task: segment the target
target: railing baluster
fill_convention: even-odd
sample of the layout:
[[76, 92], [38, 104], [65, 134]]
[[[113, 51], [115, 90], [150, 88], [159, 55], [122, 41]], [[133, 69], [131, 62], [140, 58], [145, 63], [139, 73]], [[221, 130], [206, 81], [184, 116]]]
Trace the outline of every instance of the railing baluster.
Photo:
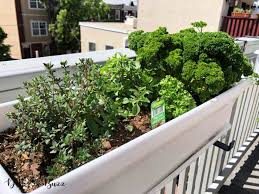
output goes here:
[[169, 181], [169, 182], [165, 184], [164, 193], [167, 194], [177, 194], [177, 187], [178, 189], [177, 182], [177, 177], [175, 178], [171, 181]]
[[[231, 130], [227, 133], [225, 143], [229, 144], [234, 138], [234, 137], [236, 130], [237, 121], [239, 117], [240, 109], [244, 94], [244, 91], [243, 93], [236, 101], [234, 107], [233, 105], [232, 113], [232, 117], [230, 121], [231, 125]], [[224, 155], [222, 159], [223, 160], [223, 164], [221, 166], [221, 170], [226, 165], [229, 159], [230, 152], [224, 152], [223, 155]]]
[[256, 36], [259, 36], [259, 26], [258, 23], [259, 25], [259, 20], [257, 18], [256, 23]]
[[245, 20], [244, 30], [243, 31], [242, 36], [246, 36], [248, 29], [248, 25], [249, 21], [247, 20]]
[[239, 30], [238, 31], [238, 35], [236, 36], [241, 37], [242, 36], [244, 23], [244, 19], [241, 19], [240, 22]]
[[252, 123], [250, 129], [251, 129], [248, 135], [250, 135], [253, 129], [254, 130], [257, 126], [258, 121], [257, 123], [258, 113], [258, 111], [257, 111], [259, 108], [259, 86], [256, 85], [256, 94], [257, 92], [256, 101], [256, 108], [254, 110], [254, 114]]
[[226, 32], [230, 34], [230, 31], [233, 19], [231, 18], [227, 18], [227, 27]]
[[178, 187], [177, 182], [177, 178], [174, 178], [172, 186], [173, 186], [172, 189], [172, 194], [178, 194]]
[[[221, 171], [221, 166], [223, 154], [223, 150], [219, 149], [218, 148], [218, 152], [216, 160], [216, 165], [213, 177], [213, 180], [218, 176]], [[220, 138], [220, 140], [218, 141], [224, 142], [224, 139], [226, 138]]]
[[[239, 129], [238, 125], [239, 123], [239, 119], [240, 121], [243, 106], [242, 106], [244, 102], [246, 93], [246, 91], [244, 91], [242, 95], [238, 98], [237, 104], [235, 112], [235, 115], [233, 120], [232, 127], [230, 132], [230, 136], [228, 142], [229, 144], [232, 140], [236, 140], [236, 139]], [[232, 157], [233, 153], [233, 148], [231, 151], [227, 153], [225, 158], [224, 165], [225, 166]]]
[[187, 182], [189, 170], [190, 167], [187, 168], [183, 171], [180, 173], [179, 177], [179, 181], [178, 190], [177, 194], [186, 194], [187, 184]]
[[252, 88], [252, 92], [250, 100], [250, 105], [248, 111], [247, 109], [248, 113], [248, 116], [247, 121], [245, 126], [246, 130], [245, 134], [242, 140], [242, 143], [246, 140], [249, 135], [251, 130], [254, 130], [251, 128], [251, 124], [254, 119], [255, 119], [253, 114], [253, 110], [254, 110], [256, 106], [256, 101], [257, 103], [256, 99], [257, 89], [255, 85]]
[[234, 32], [233, 36], [236, 37], [238, 36], [239, 29], [239, 25], [240, 21], [239, 19], [236, 19], [236, 22], [234, 28]]
[[168, 194], [174, 194], [173, 189], [173, 182], [170, 182], [166, 184], [165, 187], [165, 192], [163, 193]]
[[256, 36], [257, 28], [257, 20], [254, 19], [253, 22], [253, 36]]
[[190, 165], [190, 169], [188, 177], [187, 189], [186, 194], [193, 194], [195, 185], [196, 176], [198, 165], [198, 159], [196, 160]]
[[216, 164], [217, 160], [218, 152], [219, 149], [217, 147], [213, 146], [213, 153], [211, 159], [211, 163], [209, 175], [208, 180], [207, 187], [212, 184], [212, 183], [214, 179], [214, 173], [216, 168]]
[[251, 95], [251, 92], [252, 88], [250, 87], [247, 91], [246, 101], [245, 102], [242, 116], [240, 120], [240, 134], [237, 139], [236, 144], [236, 146], [234, 154], [235, 154], [236, 150], [237, 152], [239, 148], [243, 143], [242, 140], [245, 134], [246, 130], [245, 125], [247, 118], [249, 107]]
[[209, 173], [210, 164], [211, 160], [212, 152], [212, 147], [211, 147], [206, 151], [208, 152], [206, 158], [204, 173], [204, 176], [202, 182], [201, 193], [204, 193], [205, 192], [207, 188], [207, 184]]
[[205, 164], [207, 156], [207, 151], [205, 152], [199, 157], [198, 162], [199, 160], [198, 164], [197, 175], [195, 183], [195, 187], [194, 194], [199, 193], [201, 193], [201, 189], [203, 181], [205, 169], [206, 163]]
[[253, 20], [252, 19], [248, 19], [249, 23], [249, 29], [248, 27], [249, 31], [248, 36], [252, 36], [253, 24]]
[[248, 89], [249, 95], [247, 99], [247, 107], [245, 109], [246, 113], [243, 121], [243, 127], [242, 125], [243, 131], [240, 141], [240, 145], [242, 145], [244, 141], [246, 136], [250, 129], [248, 127], [248, 122], [250, 119], [251, 111], [253, 104], [253, 100], [252, 102], [254, 91], [254, 87], [253, 86]]
[[236, 23], [236, 19], [233, 19], [231, 25], [231, 29], [229, 34], [232, 36], [234, 36], [235, 25]]
[[240, 115], [237, 122], [236, 129], [236, 133], [234, 137], [234, 140], [236, 140], [236, 143], [234, 147], [231, 151], [231, 155], [229, 157], [230, 160], [238, 149], [239, 148], [239, 144], [238, 140], [239, 140], [241, 136], [242, 130], [241, 126], [242, 122], [241, 122], [245, 112], [244, 109], [246, 102], [248, 90], [246, 90], [245, 93], [244, 97], [241, 104], [241, 108], [239, 113]]

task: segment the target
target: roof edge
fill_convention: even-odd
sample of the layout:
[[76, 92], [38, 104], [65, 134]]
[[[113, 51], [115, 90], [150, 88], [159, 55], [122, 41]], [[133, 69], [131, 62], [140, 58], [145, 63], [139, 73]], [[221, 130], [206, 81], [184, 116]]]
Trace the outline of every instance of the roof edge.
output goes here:
[[85, 27], [93, 28], [95, 29], [99, 29], [112, 32], [120, 33], [124, 34], [128, 34], [130, 32], [126, 30], [116, 29], [111, 27], [111, 28], [109, 27], [99, 26], [92, 24], [90, 23], [92, 22], [79, 22], [79, 25]]

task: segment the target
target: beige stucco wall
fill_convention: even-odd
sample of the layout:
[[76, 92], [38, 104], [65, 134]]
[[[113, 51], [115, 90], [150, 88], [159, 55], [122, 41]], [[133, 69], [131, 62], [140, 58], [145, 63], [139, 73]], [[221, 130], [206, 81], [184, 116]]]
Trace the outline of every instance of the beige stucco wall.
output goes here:
[[139, 0], [138, 9], [138, 28], [147, 31], [152, 31], [160, 26], [164, 26], [168, 28], [169, 32], [176, 32], [184, 28], [191, 27], [190, 23], [201, 20], [207, 22], [208, 26], [205, 30], [212, 31], [216, 31], [220, 29], [222, 15], [226, 15], [227, 10], [228, 6], [225, 0], [160, 0], [155, 2], [151, 0]]
[[115, 48], [124, 48], [125, 46], [124, 42], [125, 40], [128, 36], [128, 34], [124, 33], [113, 32], [100, 29], [96, 29], [88, 27], [82, 26], [80, 26], [81, 40], [81, 51], [84, 52], [88, 52], [89, 50], [89, 42], [97, 43], [96, 44], [96, 50], [105, 50], [105, 46], [107, 45], [112, 46]]
[[15, 4], [15, 0], [0, 0], [0, 25], [3, 29], [8, 35], [8, 36], [4, 43], [9, 44], [11, 47], [11, 56], [14, 58], [19, 59], [23, 56], [21, 56], [21, 52], [19, 36], [18, 28], [17, 24], [16, 11]]

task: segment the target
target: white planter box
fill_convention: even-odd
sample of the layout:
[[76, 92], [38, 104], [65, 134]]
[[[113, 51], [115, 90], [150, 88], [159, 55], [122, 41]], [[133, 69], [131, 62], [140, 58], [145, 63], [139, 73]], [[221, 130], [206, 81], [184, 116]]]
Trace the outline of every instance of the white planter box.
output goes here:
[[[66, 185], [63, 187], [52, 187], [50, 191], [46, 186], [40, 187], [31, 193], [56, 194], [130, 194], [134, 193], [138, 194], [147, 192], [161, 181], [197, 152], [201, 148], [218, 134], [221, 132], [225, 124], [229, 122], [234, 103], [241, 93], [249, 87], [252, 83], [248, 81], [243, 81], [236, 86], [213, 99], [212, 99], [179, 117], [143, 135], [120, 147], [80, 167], [72, 171], [53, 181], [54, 182], [62, 182]], [[16, 102], [11, 102], [0, 106], [0, 122], [1, 124], [0, 131], [6, 129], [10, 124], [4, 116], [5, 110], [11, 111], [11, 106]]]

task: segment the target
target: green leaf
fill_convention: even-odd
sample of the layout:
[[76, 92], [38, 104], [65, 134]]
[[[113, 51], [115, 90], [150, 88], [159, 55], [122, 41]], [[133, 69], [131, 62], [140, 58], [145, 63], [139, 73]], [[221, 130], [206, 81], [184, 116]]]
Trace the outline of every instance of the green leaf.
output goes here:
[[128, 98], [124, 98], [122, 104], [128, 104], [129, 103], [129, 99]]
[[50, 151], [51, 154], [54, 154], [58, 152], [55, 150]]
[[132, 109], [132, 113], [134, 117], [135, 116], [139, 114], [140, 110], [140, 108], [138, 104], [135, 104]]
[[134, 128], [132, 125], [127, 125], [126, 128], [129, 132], [132, 132]]

